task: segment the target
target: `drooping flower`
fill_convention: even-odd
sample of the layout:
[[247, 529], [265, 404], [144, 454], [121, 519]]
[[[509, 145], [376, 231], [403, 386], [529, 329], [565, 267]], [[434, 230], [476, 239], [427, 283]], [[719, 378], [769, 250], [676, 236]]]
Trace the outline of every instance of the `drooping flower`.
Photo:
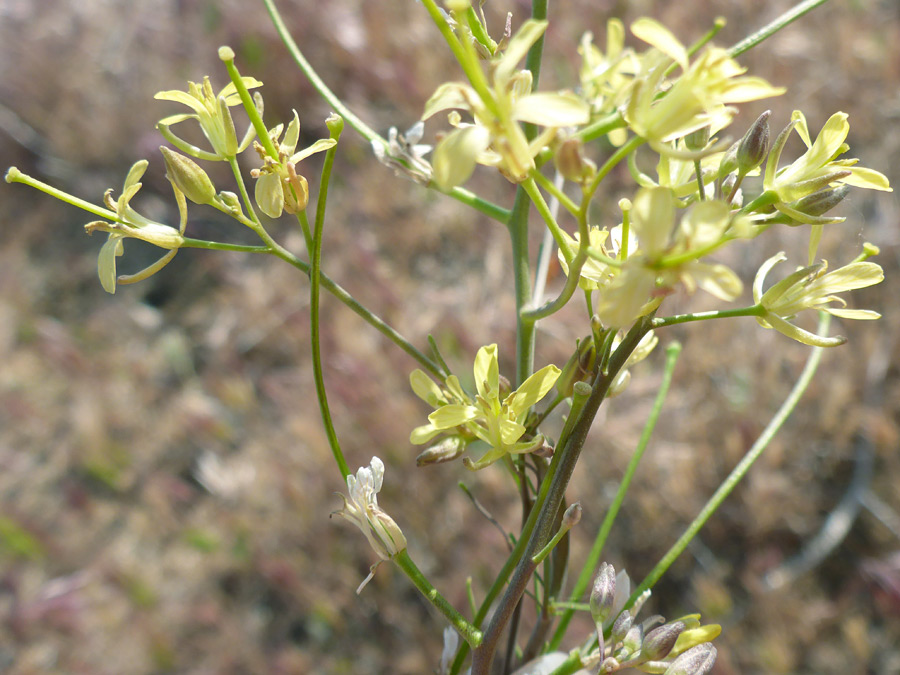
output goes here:
[[428, 417], [429, 423], [413, 430], [410, 440], [413, 444], [422, 444], [442, 433], [448, 432], [473, 440], [478, 439], [491, 447], [477, 462], [467, 462], [470, 469], [482, 469], [506, 455], [532, 452], [543, 446], [544, 438], [541, 434], [522, 440], [527, 428], [523, 424], [531, 407], [545, 396], [554, 385], [561, 371], [554, 365], [546, 366], [525, 380], [518, 389], [506, 395], [502, 393], [496, 343], [479, 349], [474, 363], [474, 378], [478, 395], [471, 397], [462, 390], [456, 377], [450, 375], [443, 390], [420, 370], [413, 371], [410, 382], [418, 396], [436, 408]]
[[[426, 104], [422, 119], [426, 120], [440, 111], [451, 110], [450, 121], [455, 128], [438, 143], [433, 158], [434, 180], [442, 189], [449, 189], [466, 181], [471, 175], [477, 163], [496, 167], [512, 182], [522, 182], [534, 167], [534, 158], [554, 136], [557, 128], [585, 124], [589, 119], [589, 105], [571, 92], [549, 93], [532, 93], [532, 74], [526, 70], [517, 71], [516, 66], [545, 31], [547, 21], [528, 20], [512, 38], [503, 55], [491, 63], [492, 84], [480, 92], [468, 84], [457, 82], [445, 83], [438, 88]], [[533, 141], [529, 142], [520, 123], [531, 123], [546, 128]], [[473, 123], [463, 122], [457, 110], [468, 112], [474, 119]]]
[[846, 301], [834, 294], [867, 287], [881, 282], [884, 277], [882, 268], [878, 264], [864, 261], [854, 262], [828, 273], [826, 261], [799, 269], [764, 292], [763, 285], [767, 275], [774, 265], [786, 259], [785, 253], [781, 252], [770, 258], [760, 267], [753, 285], [753, 295], [755, 303], [764, 307], [766, 314], [756, 319], [763, 327], [775, 329], [793, 339], [812, 346], [827, 347], [839, 346], [847, 340], [841, 336], [826, 337], [804, 330], [788, 321], [805, 309], [820, 310], [842, 318], [862, 320], [880, 319], [880, 314], [870, 310], [846, 309]]
[[[162, 269], [173, 257], [184, 241], [183, 233], [186, 227], [187, 213], [186, 200], [180, 189], [172, 182], [180, 216], [179, 229], [152, 221], [139, 214], [130, 206], [130, 202], [143, 185], [140, 181], [149, 164], [147, 160], [140, 160], [133, 165], [126, 176], [122, 193], [117, 200], [113, 200], [111, 188], [104, 195], [104, 201], [108, 209], [115, 213], [115, 220], [91, 222], [85, 225], [85, 230], [89, 235], [98, 230], [109, 233], [109, 237], [101, 249], [98, 259], [98, 274], [102, 287], [109, 293], [115, 293], [117, 279], [122, 284], [133, 283], [147, 278]], [[124, 253], [124, 241], [128, 237], [142, 240], [169, 251], [160, 259], [137, 274], [116, 278], [116, 258]]]
[[351, 474], [346, 477], [349, 498], [341, 493], [337, 493], [343, 498], [343, 507], [332, 514], [348, 520], [361, 530], [381, 560], [389, 560], [407, 547], [407, 541], [398, 525], [377, 503], [377, 494], [383, 485], [384, 463], [377, 456], [372, 458], [369, 467], [361, 467], [355, 476]]

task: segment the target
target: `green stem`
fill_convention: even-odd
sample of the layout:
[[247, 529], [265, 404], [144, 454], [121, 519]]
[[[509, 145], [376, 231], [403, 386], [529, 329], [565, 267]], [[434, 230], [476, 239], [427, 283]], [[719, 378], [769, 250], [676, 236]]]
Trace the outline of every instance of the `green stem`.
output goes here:
[[[569, 300], [577, 289], [581, 271], [588, 257], [587, 251], [589, 244], [589, 239], [586, 221], [582, 216], [587, 215], [579, 209], [577, 214], [579, 219], [579, 248], [573, 259], [568, 262], [569, 268], [566, 282], [558, 297], [539, 308], [523, 310], [521, 316], [522, 321], [533, 324], [537, 321], [559, 311]], [[533, 178], [529, 178], [520, 185], [526, 191], [556, 240], [559, 247], [565, 254], [567, 246], [561, 229], [554, 219], [550, 210], [540, 193]]]
[[586, 214], [590, 202], [590, 198], [596, 191], [600, 183], [616, 165], [639, 147], [647, 141], [639, 136], [633, 136], [625, 143], [615, 151], [598, 171], [591, 183], [585, 190], [581, 210]]
[[607, 134], [616, 129], [627, 127], [626, 123], [619, 112], [617, 111], [599, 119], [578, 131], [574, 135], [585, 143], [589, 142]]
[[370, 127], [358, 117], [331, 91], [305, 57], [292, 37], [275, 5], [274, 0], [263, 0], [278, 35], [303, 73], [322, 98], [356, 131], [370, 142], [379, 142], [386, 145], [386, 141]]
[[246, 185], [236, 157], [229, 157], [228, 161], [235, 177], [236, 184], [240, 193], [244, 207], [248, 213], [250, 218], [257, 226], [262, 227], [260, 220], [253, 206], [253, 203], [246, 188]]
[[243, 245], [194, 239], [185, 237], [180, 248], [193, 248], [209, 250], [231, 251], [253, 253], [272, 253], [268, 246], [260, 245]]
[[[344, 478], [351, 473], [344, 457], [335, 430], [327, 399], [321, 357], [319, 304], [321, 279], [321, 259], [325, 212], [329, 182], [337, 147], [336, 144], [327, 150], [321, 175], [312, 245], [310, 267], [310, 338], [314, 381], [322, 419], [331, 450], [337, 464]], [[343, 125], [341, 119], [337, 117], [329, 125], [332, 140], [338, 141]]]
[[[710, 517], [714, 514], [759, 457], [791, 414], [810, 383], [819, 365], [824, 347], [814, 347], [800, 376], [786, 399], [757, 440], [742, 459], [716, 491], [684, 533], [674, 544], [632, 594], [625, 606], [629, 608], [636, 598], [646, 590], [652, 588], [655, 584], [684, 550]], [[830, 315], [821, 311], [817, 334], [826, 335], [830, 322]]]
[[447, 618], [453, 628], [457, 631], [467, 644], [473, 647], [478, 647], [481, 643], [483, 636], [481, 632], [464, 618], [431, 584], [418, 568], [404, 549], [395, 555], [392, 559], [408, 577], [427, 600]]
[[[621, 481], [616, 495], [606, 514], [603, 522], [570, 596], [570, 603], [577, 603], [590, 584], [600, 559], [605, 544], [635, 473], [648, 444], [660, 414], [671, 383], [674, 368], [681, 350], [681, 346], [678, 342], [670, 344], [667, 350], [662, 381], [651, 411], [637, 446]], [[574, 613], [573, 608], [566, 608], [562, 614], [559, 624], [547, 650], [558, 649]]]
[[520, 385], [532, 374], [534, 355], [535, 322], [524, 318], [523, 312], [530, 302], [531, 298], [528, 234], [528, 219], [530, 200], [525, 188], [520, 184], [517, 190], [513, 208], [509, 221], [508, 228], [511, 240], [517, 321], [517, 359], [516, 386]]
[[534, 180], [545, 190], [558, 200], [561, 205], [574, 216], [578, 216], [579, 206], [574, 203], [568, 196], [551, 181], [538, 170], [534, 170], [531, 175]]
[[472, 675], [486, 675], [489, 671], [500, 635], [507, 624], [535, 569], [532, 557], [539, 547], [550, 538], [550, 532], [591, 426], [612, 382], [640, 341], [650, 328], [650, 317], [643, 317], [631, 328], [610, 359], [608, 371], [597, 376], [590, 395], [564, 446], [556, 448], [548, 473], [543, 482], [533, 512], [540, 512], [535, 531], [527, 540], [526, 548], [513, 574], [484, 634], [484, 642], [473, 654]]
[[[387, 323], [360, 303], [341, 286], [322, 271], [320, 275], [321, 286], [414, 359], [427, 371], [442, 381], [446, 376], [438, 364], [421, 352]], [[254, 246], [232, 244], [185, 238], [181, 247], [269, 254], [280, 258], [305, 274], [310, 275], [310, 265], [282, 247], [274, 248], [268, 245]]]
[[707, 320], [751, 316], [765, 316], [766, 311], [760, 304], [747, 307], [727, 310], [714, 310], [702, 312], [685, 314], [653, 319], [652, 325], [654, 329], [683, 323]]
[[804, 0], [786, 12], [764, 27], [745, 38], [729, 48], [728, 52], [733, 58], [754, 47], [805, 14], [822, 5], [829, 0]]
[[76, 197], [23, 173], [17, 167], [9, 167], [4, 179], [8, 183], [22, 183], [39, 190], [59, 200], [72, 205], [107, 220], [121, 222], [116, 213]]
[[[246, 86], [243, 81], [234, 63], [232, 51], [231, 53], [232, 58], [223, 58], [229, 76], [236, 89], [245, 110], [256, 132], [259, 142], [265, 149], [267, 153], [272, 159], [279, 161], [279, 154], [271, 138]], [[220, 59], [223, 54], [220, 49]]]

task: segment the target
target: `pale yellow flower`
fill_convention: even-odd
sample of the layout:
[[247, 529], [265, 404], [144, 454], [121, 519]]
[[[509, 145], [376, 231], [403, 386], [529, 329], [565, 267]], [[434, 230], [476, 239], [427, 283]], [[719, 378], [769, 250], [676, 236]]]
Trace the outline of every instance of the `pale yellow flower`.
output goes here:
[[[779, 262], [787, 259], [782, 251], [766, 261], [757, 273], [753, 286], [753, 295], [755, 303], [764, 307], [766, 311], [765, 317], [757, 317], [757, 321], [766, 328], [773, 328], [793, 339], [813, 346], [828, 347], [837, 346], [847, 341], [842, 337], [826, 337], [809, 332], [788, 321], [805, 309], [820, 310], [842, 318], [862, 320], [880, 319], [880, 314], [870, 310], [846, 309], [846, 301], [834, 294], [871, 286], [881, 282], [884, 277], [882, 268], [878, 264], [864, 261], [852, 263], [828, 273], [826, 261], [799, 269], [763, 293], [763, 285], [768, 272]], [[838, 308], [831, 303], [838, 303]]]
[[[126, 176], [122, 193], [117, 200], [112, 199], [112, 189], [105, 191], [104, 200], [106, 206], [117, 215], [114, 221], [94, 221], [85, 225], [85, 230], [89, 235], [98, 230], [109, 233], [107, 241], [101, 249], [98, 259], [98, 274], [102, 287], [109, 293], [115, 293], [116, 283], [133, 283], [151, 276], [168, 264], [184, 241], [183, 233], [186, 225], [187, 214], [185, 197], [173, 182], [172, 184], [179, 210], [180, 218], [179, 229], [152, 221], [139, 214], [130, 206], [130, 202], [143, 185], [140, 181], [149, 164], [147, 160], [140, 160], [133, 165]], [[135, 275], [116, 277], [116, 258], [124, 254], [124, 241], [127, 237], [139, 239], [170, 251], [159, 260]]]
[[[728, 104], [750, 101], [782, 94], [785, 90], [771, 85], [761, 78], [742, 75], [746, 71], [721, 48], [707, 47], [693, 63], [689, 63], [687, 50], [668, 29], [652, 19], [644, 18], [632, 23], [632, 33], [655, 48], [642, 55], [642, 68], [635, 81], [623, 115], [630, 128], [659, 152], [673, 152], [665, 143], [707, 126], [721, 128], [728, 125], [735, 112]], [[681, 67], [682, 73], [668, 89], [664, 73], [673, 61]]]
[[[438, 143], [433, 156], [434, 181], [445, 190], [465, 182], [471, 175], [477, 163], [496, 167], [512, 182], [524, 181], [535, 165], [534, 158], [553, 138], [557, 128], [585, 124], [589, 119], [589, 105], [571, 92], [549, 93], [531, 93], [532, 77], [529, 70], [516, 71], [516, 66], [545, 31], [547, 21], [528, 20], [514, 36], [502, 56], [491, 63], [492, 82], [485, 101], [471, 85], [457, 82], [445, 83], [438, 88], [426, 104], [422, 119], [426, 119], [443, 110], [453, 110], [449, 119], [455, 128]], [[520, 123], [531, 123], [546, 128], [534, 141], [528, 142]], [[473, 117], [474, 123], [463, 122], [457, 110], [465, 111]]]
[[531, 407], [545, 396], [554, 385], [561, 371], [554, 365], [546, 366], [526, 379], [518, 389], [506, 395], [502, 394], [496, 343], [479, 349], [474, 363], [474, 376], [477, 394], [474, 398], [464, 393], [453, 375], [447, 380], [448, 388], [443, 390], [435, 384], [420, 370], [413, 371], [411, 382], [415, 393], [437, 409], [428, 416], [429, 423], [414, 429], [409, 440], [415, 444], [425, 443], [444, 431], [457, 435], [465, 433], [491, 447], [478, 461], [466, 463], [469, 468], [478, 469], [485, 467], [506, 455], [532, 452], [543, 445], [544, 440], [541, 434], [521, 441], [526, 429], [524, 423]]
[[[197, 158], [211, 160], [226, 160], [235, 156], [248, 147], [255, 133], [252, 124], [239, 144], [229, 108], [241, 104], [241, 100], [234, 84], [230, 83], [217, 94], [214, 94], [208, 75], [201, 84], [188, 81], [188, 91], [174, 90], [161, 91], [155, 94], [153, 98], [181, 103], [192, 109], [194, 113], [185, 113], [169, 116], [158, 122], [157, 127], [167, 140], [184, 152]], [[197, 147], [177, 137], [169, 130], [169, 126], [191, 118], [198, 122], [204, 135], [212, 147], [212, 153]], [[262, 86], [262, 82], [250, 77], [241, 77], [246, 89], [253, 89]], [[257, 108], [261, 108], [262, 104], [260, 97], [257, 101]]]

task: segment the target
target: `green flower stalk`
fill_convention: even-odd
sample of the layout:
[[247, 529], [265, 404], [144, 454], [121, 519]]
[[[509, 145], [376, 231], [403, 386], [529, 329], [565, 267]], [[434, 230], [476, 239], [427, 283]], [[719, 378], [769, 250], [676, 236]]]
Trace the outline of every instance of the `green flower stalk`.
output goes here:
[[481, 441], [491, 447], [478, 461], [464, 460], [466, 467], [476, 470], [486, 467], [506, 455], [532, 452], [544, 446], [544, 438], [541, 434], [522, 440], [526, 430], [524, 422], [531, 407], [545, 396], [554, 385], [561, 371], [554, 365], [546, 366], [531, 376], [516, 390], [502, 397], [496, 343], [479, 349], [475, 360], [474, 373], [477, 395], [473, 398], [462, 390], [455, 375], [448, 377], [442, 390], [419, 369], [411, 374], [411, 385], [416, 395], [437, 409], [428, 416], [429, 423], [413, 430], [409, 441], [414, 444], [422, 444], [443, 433], [468, 439]]
[[[765, 315], [757, 318], [761, 326], [775, 329], [791, 338], [808, 345], [823, 347], [833, 347], [846, 343], [846, 337], [826, 337], [804, 330], [788, 321], [803, 310], [820, 310], [842, 318], [862, 320], [872, 320], [880, 318], [880, 314], [870, 310], [846, 309], [846, 301], [834, 294], [867, 287], [880, 283], [884, 277], [882, 268], [878, 264], [864, 261], [854, 262], [828, 273], [826, 261], [800, 269], [763, 292], [763, 285], [768, 272], [779, 262], [786, 260], [785, 254], [781, 252], [765, 261], [757, 274], [753, 286], [754, 301], [765, 309]], [[833, 307], [830, 303], [838, 303], [840, 307]]]

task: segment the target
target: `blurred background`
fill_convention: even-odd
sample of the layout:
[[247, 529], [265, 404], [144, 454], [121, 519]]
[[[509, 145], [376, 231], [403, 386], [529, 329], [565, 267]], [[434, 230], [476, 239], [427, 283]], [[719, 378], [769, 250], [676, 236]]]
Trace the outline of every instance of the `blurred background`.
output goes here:
[[[360, 597], [354, 591], [376, 558], [358, 531], [330, 517], [343, 486], [321, 429], [309, 365], [307, 280], [275, 259], [185, 249], [162, 274], [108, 296], [96, 280], [96, 256], [105, 237], [83, 235], [88, 215], [18, 184], [0, 186], [0, 669], [10, 673], [430, 673], [437, 666], [444, 623], [396, 569], [384, 564]], [[820, 253], [836, 267], [852, 260], [865, 240], [880, 245], [886, 282], [853, 295], [852, 304], [883, 312], [879, 322], [834, 322], [850, 344], [828, 352], [799, 409], [749, 475], [654, 591], [649, 609], [673, 618], [695, 610], [724, 626], [715, 673], [900, 673], [900, 442], [898, 202], [894, 195], [855, 190], [840, 208], [848, 222], [828, 228]], [[63, 1], [0, 0], [0, 161], [93, 202], [120, 184], [135, 160], [150, 159], [137, 210], [166, 223], [178, 220], [158, 149], [155, 121], [183, 109], [151, 97], [211, 74], [216, 91], [228, 81], [215, 48], [232, 45], [242, 72], [262, 80], [269, 126], [299, 111], [305, 145], [324, 135], [328, 111], [279, 43], [261, 3], [232, 0]], [[573, 561], [582, 560], [632, 452], [660, 381], [664, 345], [675, 338], [685, 344], [665, 410], [604, 556], [638, 581], [651, 569], [762, 430], [801, 371], [808, 348], [746, 319], [668, 329], [653, 357], [634, 370], [631, 387], [602, 412], [568, 495], [585, 509], [572, 540]], [[326, 272], [422, 348], [433, 333], [455, 371], [467, 375], [478, 346], [497, 341], [504, 370], [513, 370], [514, 324], [506, 230], [454, 202], [390, 174], [348, 127], [338, 155], [324, 242]], [[456, 486], [462, 480], [506, 529], [518, 529], [518, 500], [499, 471], [467, 472], [458, 462], [418, 470], [407, 435], [429, 412], [407, 387], [413, 362], [330, 296], [323, 297], [323, 352], [334, 417], [351, 468], [381, 456], [388, 468], [380, 501], [406, 532], [412, 557], [442, 592], [462, 610], [467, 576], [480, 599], [505, 555], [505, 543]], [[900, 10], [896, 0], [834, 0], [740, 59], [752, 72], [790, 89], [785, 97], [744, 106], [735, 134], [770, 106], [774, 134], [801, 108], [814, 134], [837, 109], [850, 113], [850, 154], [900, 184]], [[375, 129], [411, 126], [437, 84], [460, 76], [423, 9], [414, 2], [279, 2], [296, 40], [325, 80]], [[574, 83], [580, 34], [591, 29], [602, 46], [608, 17], [654, 16], [690, 44], [720, 15], [728, 19], [717, 43], [730, 45], [786, 10], [790, 2], [572, 0], [552, 4], [542, 85], [563, 87]], [[723, 258], [749, 283], [761, 262], [781, 249], [805, 257], [806, 232], [783, 227]], [[575, 310], [541, 326], [537, 363], [562, 363], [586, 328]], [[188, 233], [197, 238], [253, 243], [247, 232], [213, 211], [193, 206]], [[509, 206], [514, 187], [484, 170], [467, 186]], [[134, 272], [153, 260], [159, 251], [128, 240], [119, 271]], [[492, 1], [485, 7], [495, 35], [508, 9], [519, 25], [530, 3]], [[671, 312], [715, 307], [700, 294], [668, 301]], [[295, 251], [303, 252], [300, 233], [285, 221], [272, 232]], [[620, 171], [608, 181], [608, 203], [628, 194], [629, 178]], [[805, 566], [802, 552], [821, 542], [828, 554]], [[218, 189], [234, 189], [222, 167], [211, 167]], [[313, 188], [319, 165], [315, 157], [303, 164]], [[575, 622], [572, 645], [590, 629]], [[795, 137], [786, 154], [803, 152]]]

